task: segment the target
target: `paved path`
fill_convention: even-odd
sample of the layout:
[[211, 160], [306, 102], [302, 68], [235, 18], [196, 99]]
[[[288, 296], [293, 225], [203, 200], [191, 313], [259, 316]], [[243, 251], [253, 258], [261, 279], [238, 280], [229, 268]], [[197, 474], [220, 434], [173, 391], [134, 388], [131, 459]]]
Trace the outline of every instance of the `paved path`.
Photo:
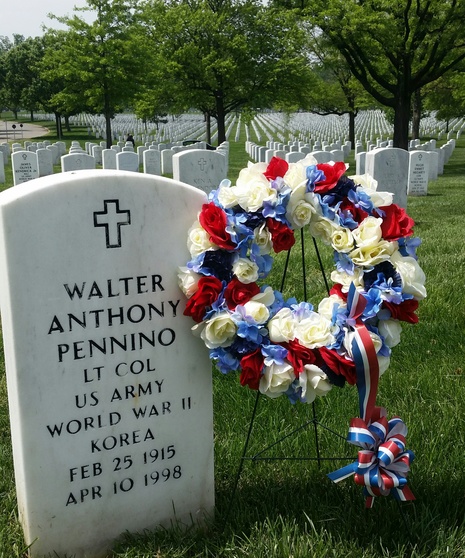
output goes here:
[[[10, 121], [6, 122], [4, 121], [0, 121], [0, 141], [6, 141], [11, 142], [16, 141], [20, 142], [25, 139], [36, 138], [49, 134], [49, 129], [41, 126], [35, 125], [31, 123], [23, 123], [23, 127], [21, 129], [18, 122]], [[16, 130], [13, 130], [12, 125], [16, 123]]]

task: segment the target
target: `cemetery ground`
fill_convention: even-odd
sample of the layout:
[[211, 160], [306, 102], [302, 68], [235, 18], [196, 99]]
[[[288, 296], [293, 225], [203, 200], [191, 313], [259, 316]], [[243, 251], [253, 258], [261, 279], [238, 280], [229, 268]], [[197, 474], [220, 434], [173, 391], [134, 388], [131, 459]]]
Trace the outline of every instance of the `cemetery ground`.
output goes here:
[[[398, 505], [393, 498], [377, 498], [373, 510], [366, 510], [361, 489], [350, 478], [335, 486], [325, 475], [349, 461], [311, 461], [299, 459], [245, 462], [234, 499], [232, 493], [257, 394], [240, 386], [237, 375], [224, 376], [214, 371], [214, 407], [216, 514], [201, 530], [175, 528], [150, 533], [126, 534], [115, 546], [111, 558], [277, 557], [292, 558], [465, 557], [465, 454], [464, 450], [465, 426], [465, 295], [462, 291], [465, 265], [465, 139], [460, 139], [443, 175], [429, 185], [427, 197], [408, 197], [408, 212], [416, 222], [415, 235], [423, 240], [418, 252], [420, 263], [426, 274], [428, 297], [420, 303], [418, 325], [403, 324], [402, 343], [394, 348], [390, 366], [380, 381], [378, 404], [385, 406], [389, 413], [401, 416], [409, 428], [407, 447], [417, 455], [408, 479], [417, 501]], [[0, 355], [0, 558], [25, 558], [27, 554], [17, 516], [3, 351]], [[248, 455], [254, 455], [301, 425], [312, 416], [312, 407], [299, 404], [293, 406], [283, 398], [273, 400], [261, 397], [252, 430]], [[325, 397], [317, 400], [315, 408], [319, 422], [346, 437], [350, 419], [359, 412], [356, 389], [347, 385], [344, 389], [335, 388]], [[275, 457], [316, 457], [314, 431], [311, 427], [290, 436], [266, 454]], [[308, 299], [316, 305], [326, 292], [309, 232], [305, 231], [304, 242]], [[284, 294], [304, 300], [300, 238], [292, 250]], [[317, 427], [320, 457], [356, 456], [356, 449], [321, 427]], [[243, 143], [231, 142], [229, 178], [233, 181], [247, 161]], [[276, 256], [270, 284], [280, 289], [284, 267], [285, 254]], [[319, 247], [327, 277], [332, 269], [332, 257], [323, 245]], [[11, 166], [7, 166], [5, 188], [12, 186]], [[71, 138], [83, 141], [90, 139], [83, 130]], [[355, 171], [352, 155], [348, 174]]]

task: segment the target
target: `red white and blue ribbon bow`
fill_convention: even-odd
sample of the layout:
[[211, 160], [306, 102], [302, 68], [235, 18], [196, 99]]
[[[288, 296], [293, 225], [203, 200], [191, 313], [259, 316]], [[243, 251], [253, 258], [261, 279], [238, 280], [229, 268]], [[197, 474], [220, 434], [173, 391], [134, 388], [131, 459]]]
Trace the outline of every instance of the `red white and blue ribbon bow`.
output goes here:
[[414, 500], [414, 496], [407, 484], [407, 474], [414, 457], [413, 452], [405, 450], [406, 424], [397, 416], [387, 422], [386, 411], [375, 405], [379, 379], [379, 366], [375, 348], [369, 332], [361, 318], [366, 305], [366, 300], [352, 282], [349, 290], [347, 302], [349, 314], [347, 324], [355, 332], [351, 347], [357, 375], [357, 387], [359, 395], [360, 418], [352, 418], [347, 441], [362, 448], [358, 453], [358, 460], [328, 475], [331, 480], [337, 483], [354, 474], [356, 484], [363, 486], [366, 497], [366, 507], [372, 508], [375, 496], [392, 494], [396, 499], [403, 501]]
[[410, 465], [414, 458], [414, 454], [410, 451], [405, 449], [405, 439], [407, 432], [407, 428], [405, 424], [399, 417], [395, 417], [388, 421], [385, 416], [381, 416], [368, 425], [364, 420], [357, 418], [352, 419], [348, 436], [348, 442], [362, 448], [358, 453], [358, 460], [328, 475], [331, 480], [336, 483], [353, 475], [356, 484], [363, 486], [366, 498], [366, 507], [371, 508], [375, 496], [386, 496], [392, 494], [398, 501], [407, 501], [416, 499], [407, 484], [407, 475], [410, 469]]

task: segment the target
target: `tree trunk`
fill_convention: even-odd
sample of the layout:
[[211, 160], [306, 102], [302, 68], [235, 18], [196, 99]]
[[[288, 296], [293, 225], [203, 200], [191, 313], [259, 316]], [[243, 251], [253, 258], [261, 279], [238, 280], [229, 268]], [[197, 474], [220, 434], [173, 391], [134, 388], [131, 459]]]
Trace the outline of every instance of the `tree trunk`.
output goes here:
[[63, 136], [62, 135], [61, 118], [59, 113], [55, 112], [56, 131], [58, 140], [59, 139], [62, 139]]
[[351, 143], [351, 148], [354, 149], [355, 147], [355, 116], [356, 116], [354, 111], [350, 111], [349, 114], [349, 140]]
[[65, 125], [67, 132], [71, 132], [70, 122], [69, 120], [69, 116], [67, 115], [63, 118], [65, 118]]
[[112, 144], [112, 140], [111, 119], [111, 115], [107, 114], [105, 114], [105, 120], [106, 140], [106, 145], [107, 149], [110, 149]]
[[394, 129], [393, 146], [402, 149], [408, 150], [409, 130], [410, 111], [411, 101], [411, 94], [405, 93], [397, 96], [394, 117]]
[[420, 124], [422, 108], [421, 92], [419, 89], [414, 92], [412, 102], [412, 139], [420, 139]]
[[226, 116], [224, 108], [223, 97], [218, 95], [216, 98], [216, 115], [218, 131], [218, 145], [225, 141], [226, 141], [225, 128], [225, 116]]
[[206, 139], [207, 143], [211, 144], [212, 143], [211, 136], [211, 119], [210, 114], [207, 110], [204, 114], [204, 118], [206, 125]]
[[31, 108], [30, 113], [30, 121], [33, 122], [34, 122], [34, 112]]

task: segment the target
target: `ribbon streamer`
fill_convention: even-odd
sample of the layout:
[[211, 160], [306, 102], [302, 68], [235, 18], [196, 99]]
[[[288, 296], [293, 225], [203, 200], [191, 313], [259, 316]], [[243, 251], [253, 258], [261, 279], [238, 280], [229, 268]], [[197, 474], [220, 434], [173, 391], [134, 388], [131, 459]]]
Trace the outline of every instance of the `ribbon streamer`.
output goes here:
[[366, 507], [372, 508], [375, 496], [391, 494], [400, 501], [415, 500], [414, 496], [407, 484], [407, 475], [414, 457], [413, 453], [405, 449], [406, 425], [398, 416], [387, 421], [385, 409], [375, 406], [379, 380], [379, 366], [375, 348], [369, 332], [361, 318], [367, 302], [362, 293], [360, 293], [352, 282], [350, 287], [347, 300], [349, 315], [347, 323], [354, 333], [351, 347], [357, 375], [357, 386], [359, 397], [360, 418], [352, 418], [347, 441], [362, 448], [358, 453], [358, 460], [328, 475], [331, 480], [336, 483], [353, 475], [356, 484], [363, 486], [366, 499]]

